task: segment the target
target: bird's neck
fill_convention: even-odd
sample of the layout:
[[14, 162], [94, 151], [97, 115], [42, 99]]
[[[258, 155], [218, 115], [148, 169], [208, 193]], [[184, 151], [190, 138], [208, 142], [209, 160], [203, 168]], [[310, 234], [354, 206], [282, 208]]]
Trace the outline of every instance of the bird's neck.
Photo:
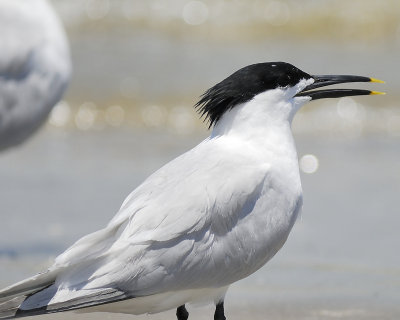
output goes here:
[[293, 106], [293, 101], [289, 99], [284, 99], [282, 90], [272, 90], [258, 95], [248, 102], [238, 105], [226, 112], [216, 124], [212, 132], [211, 137], [224, 136], [231, 136], [243, 139], [261, 146], [269, 147], [271, 141], [280, 141], [280, 144], [293, 144], [293, 140], [291, 130], [291, 122], [295, 113], [297, 110], [296, 106]]

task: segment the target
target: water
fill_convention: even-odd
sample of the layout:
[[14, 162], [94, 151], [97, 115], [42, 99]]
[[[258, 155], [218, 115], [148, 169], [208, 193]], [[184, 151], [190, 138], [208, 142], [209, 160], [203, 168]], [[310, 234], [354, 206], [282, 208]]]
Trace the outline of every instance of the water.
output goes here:
[[[269, 61], [287, 61], [312, 74], [358, 74], [386, 80], [387, 84], [353, 84], [341, 87], [363, 88], [388, 92], [386, 96], [362, 98], [356, 98], [360, 106], [356, 115], [357, 123], [352, 122], [346, 130], [358, 129], [362, 126], [362, 131], [393, 131], [400, 135], [400, 109], [398, 105], [400, 82], [394, 67], [399, 63], [400, 35], [398, 1], [390, 0], [374, 1], [362, 0], [352, 1], [351, 5], [345, 2], [305, 0], [300, 7], [296, 1], [194, 1], [207, 7], [208, 17], [203, 23], [194, 26], [187, 23], [184, 17], [185, 7], [193, 2], [189, 0], [173, 1], [167, 5], [161, 1], [106, 0], [66, 1], [54, 0], [55, 5], [66, 27], [70, 42], [74, 70], [71, 84], [65, 98], [73, 111], [69, 120], [64, 123], [80, 127], [74, 120], [75, 115], [88, 102], [94, 103], [97, 110], [101, 111], [110, 106], [119, 104], [125, 111], [125, 117], [136, 123], [146, 123], [141, 114], [146, 108], [156, 106], [165, 109], [164, 116], [173, 108], [182, 107], [179, 111], [191, 108], [205, 90], [236, 70], [248, 64]], [[329, 123], [332, 108], [318, 108], [324, 103], [316, 101], [314, 106], [300, 111], [313, 116], [315, 121], [306, 121], [309, 132], [315, 132], [320, 126], [336, 132], [338, 124]], [[96, 122], [101, 117], [97, 111]], [[271, 17], [272, 13], [281, 20]]]
[[[285, 246], [270, 263], [254, 275], [232, 286], [227, 298], [227, 307], [238, 312], [253, 312], [278, 317], [285, 315], [287, 319], [296, 314], [306, 319], [314, 317], [320, 319], [338, 318], [364, 319], [370, 316], [391, 319], [400, 316], [400, 256], [397, 251], [400, 245], [398, 199], [400, 190], [399, 139], [376, 135], [357, 138], [335, 138], [298, 135], [296, 139], [300, 155], [313, 153], [319, 160], [319, 169], [313, 174], [303, 174], [304, 204], [302, 216], [296, 224]], [[0, 232], [0, 285], [4, 286], [46, 268], [53, 258], [81, 236], [104, 226], [118, 209], [126, 195], [147, 176], [163, 164], [202, 140], [207, 135], [205, 131], [182, 136], [164, 130], [114, 129], [84, 132], [73, 130], [59, 130], [48, 126], [23, 147], [3, 153], [0, 158], [0, 200], [2, 204]]]
[[[191, 108], [203, 91], [242, 66], [261, 61], [288, 61], [310, 73], [350, 73], [383, 78], [388, 84], [361, 84], [356, 87], [389, 92], [385, 97], [363, 97], [310, 104], [296, 116], [293, 126], [300, 156], [311, 153], [319, 162], [318, 170], [312, 174], [303, 174], [304, 209], [285, 246], [267, 265], [254, 275], [232, 286], [226, 301], [228, 319], [398, 319], [400, 315], [400, 248], [398, 196], [400, 192], [400, 109], [398, 104], [399, 80], [397, 71], [400, 36], [398, 0], [340, 2], [330, 1], [303, 1], [300, 7], [296, 1], [202, 1], [203, 17], [191, 17], [186, 5], [192, 1], [173, 1], [167, 7], [160, 1], [101, 0], [67, 1], [54, 0], [70, 39], [74, 70], [73, 78], [62, 107], [50, 117], [50, 124], [20, 148], [0, 154], [0, 287], [5, 286], [45, 269], [55, 257], [80, 237], [104, 226], [117, 211], [125, 197], [151, 173], [165, 163], [201, 141], [207, 134]], [[210, 319], [212, 309], [194, 311], [194, 319]], [[153, 319], [174, 318], [173, 311]], [[51, 317], [65, 319], [69, 315], [56, 315]]]

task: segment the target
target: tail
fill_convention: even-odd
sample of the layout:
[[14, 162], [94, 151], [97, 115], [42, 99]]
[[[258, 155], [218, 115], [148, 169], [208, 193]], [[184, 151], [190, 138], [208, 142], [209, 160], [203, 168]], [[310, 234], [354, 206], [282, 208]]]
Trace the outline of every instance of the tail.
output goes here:
[[38, 291], [50, 285], [54, 282], [59, 271], [58, 269], [49, 270], [44, 273], [40, 273], [34, 276], [19, 282], [4, 289], [0, 291], [0, 303], [11, 299], [15, 297], [22, 296], [26, 296], [30, 294]]
[[[78, 241], [66, 251], [56, 259], [56, 263], [45, 273], [39, 274], [8, 287], [0, 291], [0, 319], [6, 319], [65, 311], [80, 309], [123, 300], [133, 298], [131, 295], [116, 288], [83, 289], [80, 285], [86, 281], [88, 276], [87, 266], [92, 263], [96, 264], [96, 259], [113, 244], [113, 237], [117, 234], [122, 222], [111, 225], [111, 226], [86, 236]], [[72, 268], [77, 268], [76, 276], [70, 285], [76, 287], [67, 288], [59, 287], [56, 279], [60, 280], [65, 271], [71, 272]]]
[[29, 316], [60, 312], [69, 311], [101, 305], [133, 298], [133, 297], [120, 290], [112, 288], [102, 288], [98, 289], [73, 291], [66, 289], [59, 290], [55, 283], [56, 276], [58, 272], [54, 270], [27, 279], [0, 291], [0, 319], [11, 319]]
[[52, 285], [56, 278], [58, 271], [54, 270], [50, 270], [46, 272], [39, 274], [10, 286], [0, 291], [0, 319], [6, 319], [14, 316], [17, 311], [19, 306], [26, 298], [26, 297]]

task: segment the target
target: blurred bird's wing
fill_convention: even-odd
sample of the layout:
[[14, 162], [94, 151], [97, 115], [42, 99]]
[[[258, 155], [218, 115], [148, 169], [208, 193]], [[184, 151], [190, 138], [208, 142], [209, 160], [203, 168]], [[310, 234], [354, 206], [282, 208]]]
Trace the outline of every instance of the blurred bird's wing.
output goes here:
[[52, 107], [58, 102], [66, 88], [70, 75], [71, 65], [67, 40], [59, 20], [49, 5], [46, 0], [1, 0], [0, 5], [0, 42], [1, 46], [0, 61], [0, 149], [22, 142], [28, 136], [45, 120]]

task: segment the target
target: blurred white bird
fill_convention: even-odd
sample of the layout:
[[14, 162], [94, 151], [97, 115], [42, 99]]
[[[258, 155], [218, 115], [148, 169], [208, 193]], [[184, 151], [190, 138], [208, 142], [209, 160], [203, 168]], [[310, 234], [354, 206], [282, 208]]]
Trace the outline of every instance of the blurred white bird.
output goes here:
[[356, 76], [312, 76], [287, 63], [276, 62], [255, 64], [241, 69], [207, 91], [197, 105], [201, 113], [208, 118], [213, 129], [210, 137], [191, 150], [172, 161], [153, 174], [128, 196], [118, 213], [105, 228], [82, 238], [60, 255], [46, 273], [37, 275], [0, 291], [0, 318], [9, 318], [81, 309], [82, 312], [113, 312], [134, 314], [151, 313], [176, 308], [178, 320], [186, 320], [189, 316], [184, 304], [192, 302], [212, 302], [216, 304], [214, 320], [225, 320], [223, 300], [229, 285], [252, 274], [273, 257], [285, 242], [302, 206], [302, 195], [297, 156], [290, 126], [296, 111], [307, 101], [323, 98], [376, 94], [374, 91], [349, 89], [309, 90], [336, 83], [380, 81], [371, 78]]
[[68, 43], [60, 21], [49, 4], [46, 0], [0, 0], [0, 150], [21, 143], [37, 130], [46, 119], [53, 106], [59, 101], [67, 86], [71, 71], [71, 66]]

